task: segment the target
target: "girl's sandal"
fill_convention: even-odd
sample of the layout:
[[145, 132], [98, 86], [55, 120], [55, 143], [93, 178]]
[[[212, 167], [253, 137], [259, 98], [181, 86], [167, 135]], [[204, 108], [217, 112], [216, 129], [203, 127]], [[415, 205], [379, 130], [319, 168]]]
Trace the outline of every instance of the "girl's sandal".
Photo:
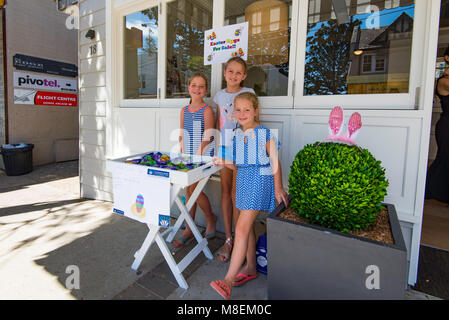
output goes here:
[[230, 257], [233, 247], [233, 241], [232, 237], [228, 237], [230, 238], [227, 238], [224, 245], [222, 246], [217, 254], [217, 257], [221, 257], [223, 258], [219, 259], [220, 261], [225, 263], [229, 261]]
[[[211, 240], [215, 238], [216, 236], [216, 231], [210, 232], [212, 233], [208, 233], [207, 234], [206, 229], [203, 234], [203, 235], [207, 240]], [[213, 214], [214, 218], [214, 225], [216, 225], [217, 217], [215, 214]]]
[[191, 237], [187, 238], [182, 238], [181, 236], [177, 235], [175, 240], [172, 242], [174, 246], [174, 247], [179, 248], [183, 246], [187, 243], [187, 241], [193, 238], [193, 234]]
[[207, 239], [207, 240], [211, 240], [215, 238], [216, 238], [216, 232], [211, 232], [213, 233], [207, 234], [205, 231], [203, 234], [203, 237]]
[[228, 300], [230, 300], [231, 288], [222, 281], [220, 280], [216, 280], [218, 281], [214, 281], [210, 282], [210, 286], [219, 294], [225, 299]]

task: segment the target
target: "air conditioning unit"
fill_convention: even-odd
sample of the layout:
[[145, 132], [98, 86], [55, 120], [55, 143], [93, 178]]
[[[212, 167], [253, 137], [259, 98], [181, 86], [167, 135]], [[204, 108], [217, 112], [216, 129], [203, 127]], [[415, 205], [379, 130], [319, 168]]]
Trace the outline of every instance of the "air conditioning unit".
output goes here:
[[59, 11], [63, 11], [69, 6], [78, 2], [78, 0], [57, 0], [56, 3], [58, 12]]

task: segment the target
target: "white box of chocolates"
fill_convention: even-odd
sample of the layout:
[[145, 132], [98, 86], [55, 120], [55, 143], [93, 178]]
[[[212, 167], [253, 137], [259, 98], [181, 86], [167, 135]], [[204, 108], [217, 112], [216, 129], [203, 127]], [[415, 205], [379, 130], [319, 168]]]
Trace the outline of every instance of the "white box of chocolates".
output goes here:
[[170, 226], [170, 208], [179, 189], [190, 185], [217, 172], [221, 168], [214, 165], [210, 156], [194, 156], [182, 154], [174, 154], [152, 151], [153, 152], [142, 153], [116, 159], [107, 160], [107, 169], [112, 173], [114, 200], [114, 212], [144, 223], [166, 227]]
[[158, 151], [149, 152], [132, 155], [116, 159], [107, 160], [107, 170], [113, 174], [139, 174], [143, 176], [151, 175], [168, 178], [172, 184], [177, 184], [184, 187], [192, 184], [219, 171], [222, 167], [215, 166], [210, 156], [205, 156], [191, 155], [176, 153], [166, 153]]

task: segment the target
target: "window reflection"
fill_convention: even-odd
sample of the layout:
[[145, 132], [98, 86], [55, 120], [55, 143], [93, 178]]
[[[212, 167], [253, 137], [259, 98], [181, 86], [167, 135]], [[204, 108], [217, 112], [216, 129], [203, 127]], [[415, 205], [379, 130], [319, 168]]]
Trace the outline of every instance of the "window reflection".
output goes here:
[[414, 1], [407, 0], [395, 1], [365, 1], [343, 0], [321, 1], [309, 0], [309, 10], [307, 36], [306, 58], [304, 80], [304, 95], [356, 94], [381, 93], [407, 93], [409, 89], [410, 66], [414, 10]]
[[[259, 96], [286, 96], [288, 91], [289, 53], [290, 30], [291, 12], [291, 1], [268, 0], [254, 1], [249, 0], [235, 1], [227, 0], [225, 8], [225, 25], [229, 25], [248, 21], [249, 26], [248, 39], [248, 76], [244, 83], [244, 86], [253, 88]], [[225, 83], [221, 84], [224, 88]]]
[[167, 71], [166, 94], [166, 98], [173, 98], [188, 97], [188, 80], [191, 75], [196, 72], [203, 72], [210, 81], [211, 65], [204, 66], [203, 55], [204, 57], [204, 31], [212, 28], [212, 14], [213, 0], [176, 0], [167, 3]]
[[125, 41], [124, 56], [124, 99], [157, 98], [157, 63], [158, 41], [158, 12], [157, 7], [147, 9], [125, 16], [125, 24], [124, 37]]

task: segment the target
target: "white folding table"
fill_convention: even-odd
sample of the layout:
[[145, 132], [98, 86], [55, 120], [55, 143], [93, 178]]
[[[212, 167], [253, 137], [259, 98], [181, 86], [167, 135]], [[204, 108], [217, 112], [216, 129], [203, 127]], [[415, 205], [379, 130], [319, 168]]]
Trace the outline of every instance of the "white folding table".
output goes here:
[[[195, 223], [188, 213], [196, 201], [201, 192], [206, 185], [211, 175], [220, 170], [222, 167], [215, 166], [211, 157], [205, 156], [195, 156], [194, 162], [206, 162], [206, 164], [185, 172], [181, 171], [159, 168], [150, 167], [142, 165], [126, 163], [124, 161], [144, 156], [149, 152], [106, 161], [107, 163], [107, 169], [112, 172], [113, 179], [120, 179], [121, 175], [125, 175], [130, 172], [147, 177], [150, 173], [170, 180], [170, 209], [175, 202], [180, 211], [180, 215], [174, 225], [166, 229], [158, 225], [147, 223], [149, 231], [141, 247], [134, 255], [135, 259], [131, 267], [134, 271], [138, 269], [143, 259], [153, 243], [156, 242], [178, 283], [181, 288], [187, 289], [188, 286], [182, 274], [183, 271], [202, 251], [208, 259], [213, 259], [213, 255], [207, 245], [207, 239], [202, 237]], [[184, 221], [188, 224], [197, 242], [196, 246], [177, 264], [165, 242], [171, 242]], [[180, 190], [195, 183], [198, 183], [190, 199], [184, 204], [180, 196]], [[163, 236], [167, 236], [164, 242]], [[121, 210], [114, 209], [116, 212]]]

